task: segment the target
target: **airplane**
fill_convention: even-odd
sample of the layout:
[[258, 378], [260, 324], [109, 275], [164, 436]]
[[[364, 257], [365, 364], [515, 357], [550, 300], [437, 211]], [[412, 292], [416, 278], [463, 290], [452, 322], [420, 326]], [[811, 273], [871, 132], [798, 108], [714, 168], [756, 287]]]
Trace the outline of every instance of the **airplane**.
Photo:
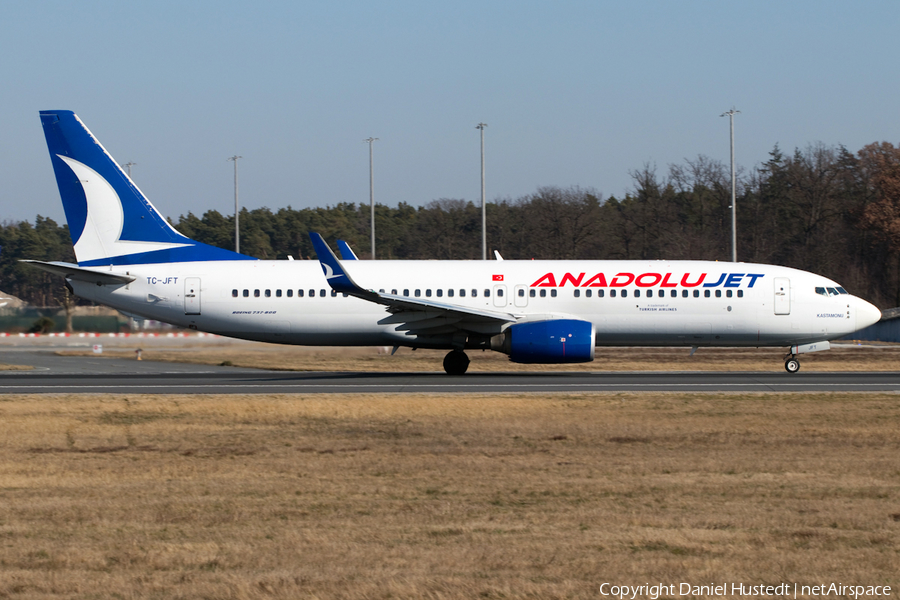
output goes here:
[[473, 261], [359, 260], [347, 244], [339, 240], [340, 259], [317, 232], [309, 232], [318, 260], [261, 260], [191, 240], [173, 228], [72, 111], [39, 112], [78, 264], [27, 260], [33, 266], [63, 276], [72, 293], [130, 314], [195, 330], [243, 339], [284, 344], [324, 346], [385, 346], [449, 350], [442, 364], [447, 374], [462, 375], [470, 365], [466, 350], [482, 349], [506, 353], [513, 362], [531, 364], [589, 363], [598, 346], [657, 346], [704, 347], [786, 347], [784, 368], [791, 374], [800, 370], [799, 354], [829, 349], [831, 341], [878, 322], [882, 314], [876, 307], [827, 278], [800, 270], [774, 265], [701, 261], [509, 260]]

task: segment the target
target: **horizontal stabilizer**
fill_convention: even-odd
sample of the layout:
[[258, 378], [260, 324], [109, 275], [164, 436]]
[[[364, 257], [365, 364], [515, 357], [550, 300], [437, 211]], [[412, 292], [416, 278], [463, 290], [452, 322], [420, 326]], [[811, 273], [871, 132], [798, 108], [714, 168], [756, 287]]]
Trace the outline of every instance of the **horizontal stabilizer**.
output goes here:
[[136, 280], [136, 276], [105, 271], [98, 271], [87, 268], [80, 267], [71, 263], [57, 262], [48, 262], [33, 260], [20, 260], [20, 262], [28, 264], [40, 269], [69, 279], [102, 285], [124, 285]]

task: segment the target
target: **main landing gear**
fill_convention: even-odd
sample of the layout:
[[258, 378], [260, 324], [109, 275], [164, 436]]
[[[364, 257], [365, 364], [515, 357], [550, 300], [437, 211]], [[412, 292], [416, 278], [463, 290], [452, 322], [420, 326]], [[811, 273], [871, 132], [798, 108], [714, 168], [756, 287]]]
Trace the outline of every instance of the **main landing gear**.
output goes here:
[[790, 355], [785, 362], [785, 367], [786, 371], [790, 373], [794, 373], [798, 372], [800, 368], [800, 364], [798, 359], [794, 355]]
[[446, 373], [450, 375], [461, 375], [466, 372], [470, 362], [468, 357], [464, 351], [460, 350], [453, 350], [446, 355], [443, 361], [443, 366]]

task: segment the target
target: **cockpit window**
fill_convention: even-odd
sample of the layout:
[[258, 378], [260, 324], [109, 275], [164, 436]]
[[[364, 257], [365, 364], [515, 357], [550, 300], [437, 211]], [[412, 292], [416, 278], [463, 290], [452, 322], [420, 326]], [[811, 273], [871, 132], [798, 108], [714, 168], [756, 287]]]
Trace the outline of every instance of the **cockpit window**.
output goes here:
[[824, 287], [816, 287], [815, 289], [815, 293], [818, 294], [823, 295], [827, 295], [826, 288]]
[[836, 288], [831, 288], [830, 286], [827, 290], [830, 296], [835, 296], [839, 295], [839, 293]]
[[841, 294], [850, 294], [842, 287], [836, 287], [837, 291]]

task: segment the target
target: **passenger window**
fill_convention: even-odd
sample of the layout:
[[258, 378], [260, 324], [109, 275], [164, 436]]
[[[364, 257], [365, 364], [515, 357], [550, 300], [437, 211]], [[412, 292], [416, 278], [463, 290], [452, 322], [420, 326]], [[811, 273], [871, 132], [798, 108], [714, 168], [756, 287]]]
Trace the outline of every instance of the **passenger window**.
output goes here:
[[670, 293], [670, 297], [675, 298], [677, 297], [677, 291], [675, 290], [671, 290]]
[[477, 297], [477, 291], [476, 289], [472, 289], [471, 292], [471, 296], [474, 297], [472, 298]]
[[265, 297], [271, 297], [271, 291], [270, 289], [266, 289], [265, 292]]
[[315, 297], [315, 291], [314, 289], [310, 289], [309, 292], [309, 297], [311, 298]]
[[534, 298], [536, 294], [536, 293], [535, 289], [530, 289], [529, 292], [529, 296], [532, 298]]
[[575, 298], [579, 298], [580, 296], [580, 290], [578, 289], [574, 289], [573, 294]]
[[288, 298], [293, 297], [293, 289], [289, 289], [285, 291]]
[[282, 291], [281, 289], [277, 289], [276, 292], [276, 297], [282, 297]]
[[555, 289], [551, 289], [551, 297], [557, 297], [557, 290], [554, 288]]
[[242, 294], [244, 298], [249, 297], [249, 291], [248, 289], [244, 289]]
[[379, 289], [379, 293], [383, 293], [381, 294], [385, 293], [385, 289]]
[[517, 293], [518, 297], [524, 297], [525, 295], [525, 290], [521, 288], [517, 290]]
[[546, 297], [546, 289], [541, 289], [540, 292], [540, 297]]
[[437, 297], [442, 297], [443, 295], [443, 290], [441, 289], [437, 289], [436, 292]]
[[427, 297], [431, 297], [432, 295], [432, 290], [430, 289], [426, 289], [425, 296]]
[[597, 294], [598, 298], [603, 298], [605, 294], [605, 292], [603, 289], [599, 289], [598, 291], [597, 289]]
[[304, 290], [302, 289], [298, 289], [297, 294], [298, 298], [300, 298], [304, 297]]
[[232, 297], [238, 297], [238, 291], [237, 289], [233, 289], [232, 292]]
[[397, 289], [392, 289], [391, 292], [392, 295], [396, 296], [398, 293]]
[[326, 298], [326, 290], [324, 289], [320, 289], [320, 293], [319, 296], [324, 298], [325, 296]]
[[744, 294], [743, 295], [743, 290], [738, 290], [737, 292], [737, 296], [738, 298], [742, 298]]
[[727, 290], [726, 292], [726, 296], [727, 298], [731, 298], [733, 294], [732, 295], [732, 290]]
[[490, 291], [489, 289], [485, 289], [484, 292], [484, 297], [490, 297]]
[[455, 290], [451, 289], [448, 289], [448, 297], [454, 297]]
[[722, 290], [715, 290], [715, 296], [718, 298], [722, 296], [721, 291]]
[[641, 292], [638, 288], [638, 290], [635, 290], [634, 295], [637, 299], [638, 298], [641, 296]]
[[465, 289], [460, 289], [459, 294], [460, 297], [464, 297], [466, 296], [466, 292]]
[[693, 297], [695, 298], [699, 298], [700, 296], [699, 290], [693, 290]]
[[331, 297], [337, 297], [337, 291], [333, 289], [331, 291]]
[[504, 290], [501, 288], [497, 290], [497, 296], [499, 297], [503, 297], [504, 295]]
[[[683, 298], [687, 298], [689, 295], [689, 291], [685, 289], [686, 290], [682, 290], [682, 296]], [[674, 289], [673, 292], [674, 294]]]
[[255, 289], [254, 292], [254, 297], [260, 297], [260, 291], [259, 289]]
[[704, 297], [708, 298], [711, 297], [711, 291], [707, 289], [708, 290], [704, 290]]
[[617, 295], [617, 294], [615, 289], [611, 289], [610, 292], [610, 296], [611, 298], [615, 298]]
[[404, 289], [403, 291], [403, 295], [404, 297], [408, 297], [409, 295], [409, 289]]
[[588, 299], [589, 298], [592, 296], [592, 290], [588, 289], [585, 291], [585, 295]]
[[627, 290], [623, 289], [622, 291], [621, 289], [621, 297], [624, 298], [628, 296]]
[[421, 295], [421, 291], [418, 289], [416, 289], [414, 293], [415, 297], [420, 297]]
[[[649, 298], [653, 297], [653, 290], [648, 289], [646, 295], [647, 298]], [[663, 291], [662, 293], [664, 293]]]

